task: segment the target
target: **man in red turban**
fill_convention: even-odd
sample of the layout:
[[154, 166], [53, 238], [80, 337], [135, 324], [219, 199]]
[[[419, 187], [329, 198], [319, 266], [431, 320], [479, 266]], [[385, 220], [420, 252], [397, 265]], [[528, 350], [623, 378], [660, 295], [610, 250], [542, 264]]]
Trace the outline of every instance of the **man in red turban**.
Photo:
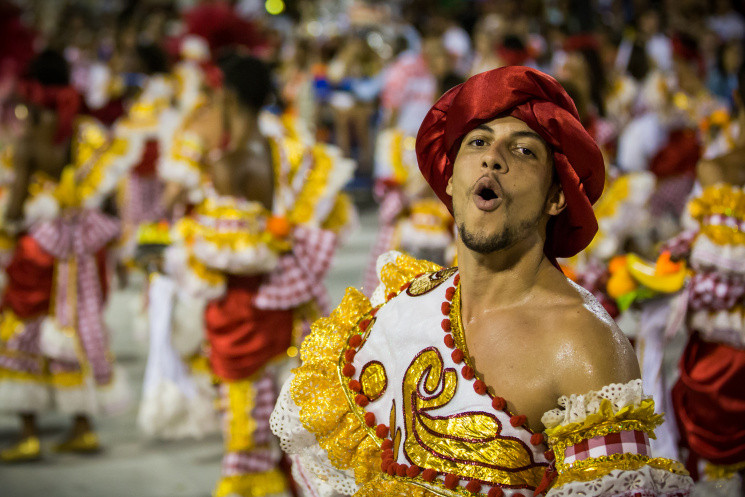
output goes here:
[[301, 352], [303, 362], [283, 389], [273, 416], [273, 427], [295, 462], [294, 474], [311, 495], [322, 495], [331, 490], [357, 496], [418, 495], [557, 496], [562, 495], [688, 495], [691, 481], [680, 463], [651, 457], [648, 438], [663, 418], [654, 414], [654, 402], [642, 393], [639, 367], [629, 342], [590, 294], [570, 282], [555, 266], [555, 257], [574, 255], [590, 242], [597, 228], [591, 205], [603, 191], [604, 167], [600, 152], [579, 121], [574, 104], [556, 80], [530, 68], [510, 66], [479, 74], [445, 94], [430, 110], [420, 129], [416, 147], [420, 168], [435, 192], [453, 213], [457, 230], [458, 268], [442, 268], [395, 252], [379, 258], [381, 287], [369, 302], [352, 288], [332, 316], [316, 323]]

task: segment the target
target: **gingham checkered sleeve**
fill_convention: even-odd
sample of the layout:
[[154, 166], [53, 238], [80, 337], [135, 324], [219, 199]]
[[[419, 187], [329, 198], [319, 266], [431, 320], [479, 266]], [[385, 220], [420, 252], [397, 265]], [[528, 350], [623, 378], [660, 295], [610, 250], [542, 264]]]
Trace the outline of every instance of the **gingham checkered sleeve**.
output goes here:
[[573, 495], [598, 496], [650, 496], [675, 497], [691, 495], [692, 481], [680, 462], [656, 457], [651, 453], [649, 439], [654, 436], [654, 429], [663, 423], [663, 416], [655, 413], [654, 400], [642, 393], [641, 380], [634, 380], [626, 384], [613, 384], [583, 395], [562, 396], [558, 402], [560, 407], [546, 413], [542, 420], [547, 429], [545, 433], [553, 466], [550, 478], [545, 479], [546, 497], [561, 497]]

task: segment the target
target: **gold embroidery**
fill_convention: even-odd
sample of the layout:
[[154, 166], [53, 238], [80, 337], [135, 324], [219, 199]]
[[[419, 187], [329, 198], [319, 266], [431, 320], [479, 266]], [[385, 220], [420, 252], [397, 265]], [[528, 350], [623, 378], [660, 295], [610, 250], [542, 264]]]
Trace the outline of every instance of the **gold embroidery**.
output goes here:
[[362, 386], [362, 393], [368, 397], [372, 402], [381, 396], [382, 396], [386, 389], [388, 381], [384, 366], [380, 362], [374, 361], [365, 365], [360, 375], [360, 382]]
[[497, 418], [489, 413], [466, 413], [445, 417], [432, 416], [426, 412], [442, 407], [451, 401], [456, 392], [458, 377], [454, 370], [446, 368], [437, 349], [429, 349], [420, 354], [412, 363], [405, 375], [403, 388], [405, 428], [404, 450], [413, 463], [423, 468], [431, 468], [443, 473], [450, 473], [469, 478], [506, 485], [524, 485], [534, 488], [542, 478], [544, 468], [532, 462], [530, 449], [514, 438], [501, 435], [502, 427]]
[[584, 482], [602, 478], [614, 470], [635, 471], [645, 466], [667, 471], [679, 475], [687, 476], [688, 473], [680, 462], [663, 458], [652, 458], [637, 454], [616, 454], [579, 461], [569, 469], [559, 474], [552, 488], [557, 488], [567, 483], [574, 482]]
[[437, 270], [436, 272], [420, 276], [412, 281], [407, 293], [412, 296], [418, 296], [429, 292], [441, 285], [447, 279], [457, 272], [457, 268], [454, 267]]

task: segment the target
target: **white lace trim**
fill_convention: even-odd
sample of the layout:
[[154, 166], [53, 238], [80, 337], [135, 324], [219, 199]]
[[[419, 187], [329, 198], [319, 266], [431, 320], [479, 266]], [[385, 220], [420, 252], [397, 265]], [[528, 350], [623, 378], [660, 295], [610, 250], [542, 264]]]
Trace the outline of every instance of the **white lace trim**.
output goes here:
[[283, 451], [292, 457], [293, 463], [293, 474], [296, 478], [296, 482], [302, 487], [305, 495], [324, 497], [331, 497], [337, 495], [352, 495], [360, 489], [356, 484], [353, 471], [341, 471], [334, 467], [328, 458], [326, 451], [319, 446], [314, 435], [307, 431], [300, 420], [298, 407], [290, 396], [292, 376], [285, 383], [280, 393], [270, 420], [271, 431], [280, 439], [280, 445]]
[[646, 466], [636, 471], [616, 470], [601, 478], [586, 482], [571, 482], [549, 491], [546, 497], [676, 497], [690, 496], [693, 484], [690, 477], [678, 475], [665, 470]]
[[614, 413], [629, 405], [637, 406], [648, 397], [642, 393], [642, 379], [636, 379], [624, 384], [617, 383], [604, 386], [601, 390], [579, 395], [562, 396], [558, 400], [559, 407], [546, 412], [542, 417], [541, 421], [547, 429], [561, 425], [565, 425], [584, 421], [590, 415], [599, 412], [600, 404], [603, 399], [609, 400], [613, 407]]

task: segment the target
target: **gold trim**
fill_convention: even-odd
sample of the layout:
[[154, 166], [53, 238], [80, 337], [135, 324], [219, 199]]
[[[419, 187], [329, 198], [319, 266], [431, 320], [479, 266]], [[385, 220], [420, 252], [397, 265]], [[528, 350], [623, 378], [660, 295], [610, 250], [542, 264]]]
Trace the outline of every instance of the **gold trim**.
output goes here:
[[560, 473], [552, 488], [557, 488], [571, 482], [585, 482], [601, 478], [616, 470], [635, 471], [647, 466], [652, 468], [666, 471], [683, 476], [688, 476], [688, 472], [680, 462], [663, 458], [653, 458], [636, 454], [616, 454], [609, 456], [589, 459], [575, 463], [570, 469]]

